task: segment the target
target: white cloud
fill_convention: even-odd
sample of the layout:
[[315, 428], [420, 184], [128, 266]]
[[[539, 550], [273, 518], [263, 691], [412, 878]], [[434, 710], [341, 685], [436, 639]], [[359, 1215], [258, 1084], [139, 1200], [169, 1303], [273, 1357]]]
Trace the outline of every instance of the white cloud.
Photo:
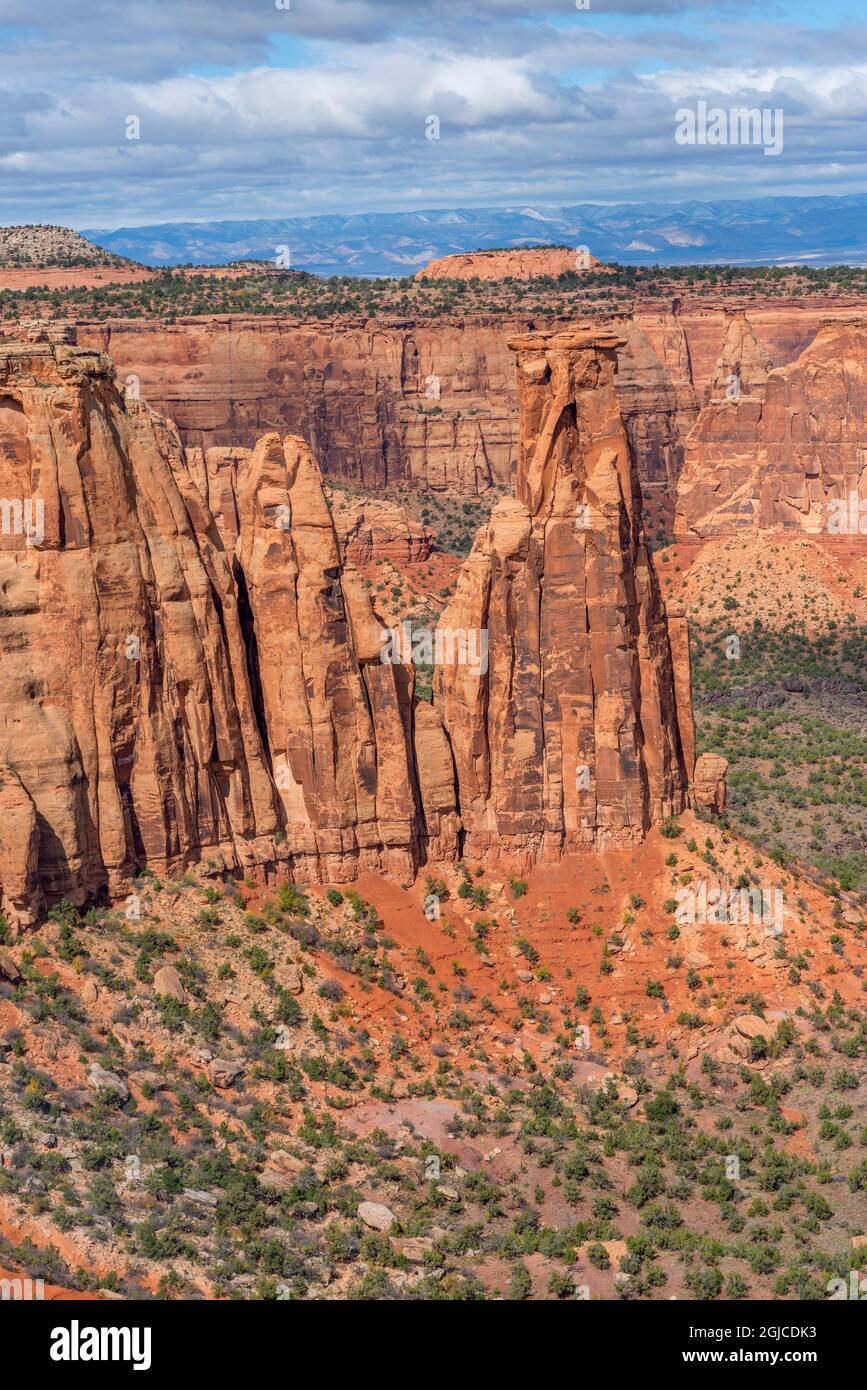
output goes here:
[[[577, 15], [566, 2], [529, 7], [524, 0], [405, 0], [389, 6], [362, 0], [323, 0], [285, 10], [220, 0], [153, 0], [145, 8], [92, 0], [84, 15], [59, 0], [43, 0], [38, 12], [21, 0], [0, 0], [0, 22], [14, 25], [0, 54], [0, 166], [8, 176], [4, 220], [51, 218], [85, 224], [285, 213], [288, 188], [294, 209], [320, 211], [451, 203], [689, 196], [744, 191], [851, 191], [867, 170], [867, 67], [848, 61], [858, 51], [857, 33], [824, 28], [811, 37], [810, 21], [785, 25], [786, 9], [757, 3], [676, 5], [673, 0], [625, 0]], [[787, 122], [784, 157], [771, 162], [748, 150], [684, 149], [673, 141], [674, 111], [701, 98], [724, 105], [783, 105]], [[431, 113], [441, 118], [441, 140], [425, 141], [424, 120]], [[125, 139], [125, 119], [133, 113], [141, 120], [141, 140]]]

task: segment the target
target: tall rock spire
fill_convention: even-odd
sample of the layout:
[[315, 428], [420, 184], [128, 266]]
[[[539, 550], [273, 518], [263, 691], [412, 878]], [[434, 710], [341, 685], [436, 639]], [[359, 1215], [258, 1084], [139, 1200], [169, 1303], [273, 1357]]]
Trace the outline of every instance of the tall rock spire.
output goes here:
[[617, 337], [589, 329], [549, 335], [527, 334], [510, 340], [518, 360], [520, 435], [515, 498], [500, 502], [461, 573], [455, 598], [440, 620], [445, 629], [481, 629], [487, 633], [488, 671], [481, 676], [465, 664], [443, 665], [435, 675], [435, 700], [453, 744], [468, 858], [498, 850], [526, 861], [557, 857], [568, 850], [628, 845], [641, 838], [652, 823], [683, 808], [689, 773], [680, 729], [671, 648], [662, 601], [641, 523], [641, 494], [615, 392]]

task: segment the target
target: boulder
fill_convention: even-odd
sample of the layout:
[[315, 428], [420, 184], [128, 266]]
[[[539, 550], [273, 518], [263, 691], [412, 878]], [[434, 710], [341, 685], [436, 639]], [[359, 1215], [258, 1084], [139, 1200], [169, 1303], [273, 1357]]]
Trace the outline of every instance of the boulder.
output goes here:
[[776, 1030], [773, 1025], [757, 1015], [742, 1015], [732, 1020], [732, 1026], [739, 1035], [749, 1040], [756, 1038], [761, 1038], [768, 1040], [773, 1038]]
[[21, 973], [14, 958], [11, 953], [7, 950], [0, 948], [0, 978], [14, 984], [19, 982], [22, 978]]
[[158, 995], [167, 996], [181, 1003], [186, 1003], [187, 993], [177, 969], [170, 965], [164, 965], [155, 972], [153, 979], [154, 992]]
[[371, 1201], [363, 1201], [359, 1204], [357, 1213], [359, 1218], [366, 1226], [385, 1234], [389, 1233], [397, 1219], [393, 1212], [385, 1205]]
[[207, 1064], [206, 1071], [208, 1078], [212, 1084], [219, 1088], [228, 1088], [244, 1073], [243, 1063], [227, 1059], [213, 1058]]
[[129, 1095], [129, 1090], [125, 1081], [116, 1073], [103, 1068], [100, 1064], [94, 1062], [88, 1071], [87, 1080], [93, 1089], [110, 1091], [117, 1095], [121, 1100], [126, 1101]]

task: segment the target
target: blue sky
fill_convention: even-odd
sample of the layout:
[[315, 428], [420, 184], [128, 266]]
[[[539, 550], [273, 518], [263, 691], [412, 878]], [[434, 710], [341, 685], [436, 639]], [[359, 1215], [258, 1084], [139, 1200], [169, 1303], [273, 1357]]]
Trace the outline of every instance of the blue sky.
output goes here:
[[[305, 215], [526, 202], [628, 201], [867, 191], [867, 12], [855, 3], [760, 0], [594, 0], [582, 11], [570, 0], [391, 0], [289, 0], [160, 0], [131, 6], [113, 1], [0, 0], [0, 222], [57, 221], [76, 226]], [[677, 144], [675, 112], [701, 100], [720, 107], [755, 106], [783, 110], [786, 134], [779, 157], [766, 157], [761, 148]], [[431, 116], [439, 120], [439, 140], [426, 139]]]

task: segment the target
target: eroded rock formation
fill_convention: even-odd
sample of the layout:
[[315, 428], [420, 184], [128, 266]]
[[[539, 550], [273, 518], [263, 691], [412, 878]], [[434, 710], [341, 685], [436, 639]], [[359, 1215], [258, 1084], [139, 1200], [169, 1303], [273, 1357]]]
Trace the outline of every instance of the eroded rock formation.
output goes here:
[[[0, 868], [4, 909], [15, 921], [27, 921], [41, 891], [48, 899], [124, 893], [143, 864], [167, 873], [205, 854], [216, 870], [280, 867], [294, 876], [344, 878], [364, 867], [411, 875], [426, 824], [413, 768], [411, 671], [381, 663], [378, 625], [355, 571], [342, 569], [319, 474], [303, 442], [266, 437], [252, 455], [215, 459], [187, 458], [174, 430], [143, 404], [118, 395], [108, 360], [82, 350], [39, 342], [4, 346], [0, 360], [0, 493], [6, 501], [0, 556]], [[430, 819], [446, 850], [450, 808], [445, 787], [437, 785]], [[218, 522], [199, 487], [220, 503]]]
[[836, 321], [825, 325], [794, 363], [774, 370], [743, 315], [733, 317], [723, 353], [705, 405], [687, 442], [685, 464], [678, 486], [676, 527], [678, 534], [704, 537], [748, 529], [799, 529], [812, 534], [827, 532], [845, 534], [858, 533], [860, 507], [867, 501], [867, 320]]
[[[208, 846], [248, 865], [271, 856], [270, 839], [279, 826], [246, 674], [246, 653], [230, 569], [206, 508], [192, 482], [176, 435], [143, 404], [121, 401], [105, 358], [48, 343], [4, 346], [0, 360], [0, 490], [6, 499], [37, 499], [44, 511], [41, 541], [11, 525], [0, 538], [0, 766], [5, 787], [20, 784], [35, 809], [39, 885], [50, 898], [123, 891], [136, 864], [170, 867]], [[14, 909], [24, 868], [10, 872], [8, 853], [1, 868], [5, 907]]]
[[726, 758], [718, 754], [703, 753], [695, 762], [693, 797], [696, 809], [719, 815], [725, 810], [727, 795], [727, 782], [728, 762]]
[[482, 680], [467, 662], [439, 666], [435, 676], [435, 700], [453, 742], [466, 853], [472, 858], [503, 851], [524, 861], [556, 857], [568, 850], [628, 845], [642, 837], [650, 824], [683, 808], [689, 773], [681, 730], [670, 642], [660, 593], [642, 529], [640, 490], [615, 392], [616, 351], [622, 341], [610, 334], [581, 330], [553, 335], [523, 335], [510, 342], [517, 354], [522, 429], [515, 498], [501, 500], [479, 537], [459, 579], [456, 596], [440, 620], [443, 628], [488, 633], [488, 673]]
[[390, 560], [396, 565], [421, 563], [427, 560], [433, 551], [435, 536], [423, 523], [413, 521], [401, 505], [384, 499], [351, 498], [338, 490], [332, 494], [332, 512], [342, 557], [349, 564], [364, 566]]
[[259, 442], [239, 480], [238, 507], [241, 528], [236, 560], [247, 592], [256, 647], [255, 660], [262, 692], [262, 716], [275, 782], [282, 801], [285, 835], [299, 876], [340, 880], [353, 861], [399, 877], [412, 877], [418, 861], [419, 816], [414, 781], [412, 742], [412, 668], [382, 660], [381, 630], [357, 571], [341, 566], [336, 534], [317, 467], [304, 441], [271, 435]]
[[342, 552], [317, 465], [303, 439], [267, 434], [254, 449], [184, 450], [174, 428], [138, 400], [121, 397], [106, 357], [49, 340], [4, 346], [0, 355], [0, 492], [5, 500], [0, 548], [0, 879], [3, 911], [18, 924], [31, 920], [46, 900], [123, 896], [144, 864], [165, 875], [203, 859], [218, 873], [259, 871], [301, 880], [345, 881], [365, 869], [409, 880], [423, 862], [489, 852], [523, 863], [580, 848], [634, 843], [653, 822], [683, 807], [693, 749], [683, 631], [666, 621], [641, 525], [640, 491], [614, 388], [617, 338], [581, 332], [517, 339], [522, 428], [516, 497], [502, 501], [466, 563], [454, 602], [438, 630], [434, 706], [414, 699], [414, 669], [403, 653], [389, 655], [362, 577]]
[[[185, 445], [224, 452], [253, 447], [262, 434], [272, 430], [304, 436], [324, 473], [333, 481], [349, 480], [372, 491], [385, 491], [399, 482], [417, 489], [474, 495], [495, 484], [512, 488], [518, 431], [518, 406], [513, 361], [507, 337], [535, 326], [529, 318], [495, 319], [478, 317], [443, 322], [311, 325], [281, 318], [186, 320], [170, 325], [136, 321], [79, 325], [78, 343], [112, 354], [121, 376], [137, 377], [143, 398], [176, 423]], [[626, 426], [642, 482], [672, 482], [681, 468], [684, 442], [698, 412], [699, 396], [718, 356], [723, 329], [719, 310], [700, 319], [667, 308], [616, 323], [625, 342], [619, 354], [618, 388]], [[536, 327], [553, 331], [557, 323], [535, 322]]]
[[[309, 322], [279, 316], [186, 318], [172, 324], [144, 319], [80, 322], [76, 327], [78, 344], [111, 354], [121, 378], [134, 375], [147, 402], [175, 422], [184, 444], [209, 449], [252, 448], [263, 433], [276, 430], [305, 437], [323, 472], [335, 482], [342, 478], [381, 493], [398, 484], [471, 495], [495, 484], [512, 488], [518, 429], [518, 409], [513, 360], [507, 346], [508, 336], [528, 330], [556, 331], [564, 321], [516, 315], [505, 319], [481, 314], [418, 322], [400, 320]], [[701, 296], [656, 307], [647, 301], [636, 307], [632, 320], [616, 320], [616, 331], [627, 340], [619, 353], [618, 393], [642, 483], [669, 482], [681, 466], [685, 442], [715, 372], [729, 324], [724, 300]], [[812, 340], [826, 318], [852, 315], [853, 309], [817, 297], [808, 304], [772, 302], [750, 310], [750, 323], [775, 368], [791, 363]]]

